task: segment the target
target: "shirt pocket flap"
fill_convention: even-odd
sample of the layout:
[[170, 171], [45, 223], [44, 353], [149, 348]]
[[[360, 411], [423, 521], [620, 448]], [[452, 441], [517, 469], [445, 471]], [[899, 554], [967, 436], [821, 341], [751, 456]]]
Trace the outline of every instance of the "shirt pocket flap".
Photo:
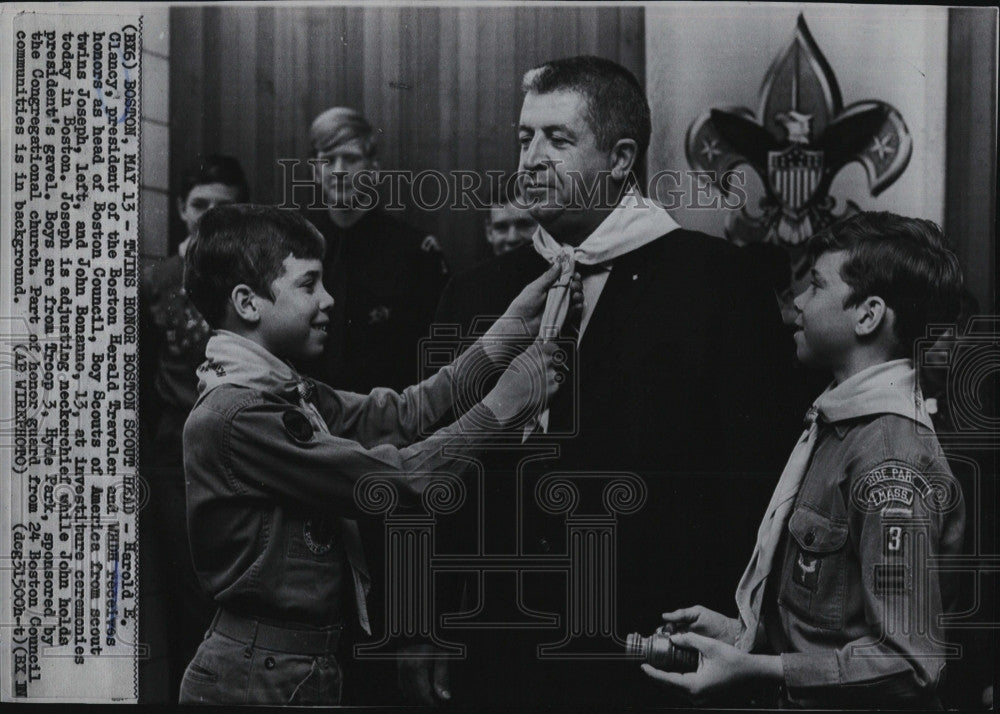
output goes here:
[[789, 530], [801, 549], [810, 552], [820, 554], [834, 552], [843, 547], [847, 539], [848, 531], [846, 523], [839, 523], [807, 507], [801, 507], [795, 510], [789, 521]]

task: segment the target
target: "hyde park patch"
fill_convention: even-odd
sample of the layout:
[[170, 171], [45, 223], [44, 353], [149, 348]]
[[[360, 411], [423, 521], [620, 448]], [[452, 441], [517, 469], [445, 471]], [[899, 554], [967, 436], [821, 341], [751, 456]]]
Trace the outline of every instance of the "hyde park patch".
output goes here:
[[871, 470], [863, 477], [857, 481], [852, 489], [852, 496], [856, 507], [868, 512], [883, 511], [890, 507], [908, 511], [912, 509], [914, 499], [915, 487], [924, 482], [923, 477], [907, 465], [898, 463], [885, 463]]

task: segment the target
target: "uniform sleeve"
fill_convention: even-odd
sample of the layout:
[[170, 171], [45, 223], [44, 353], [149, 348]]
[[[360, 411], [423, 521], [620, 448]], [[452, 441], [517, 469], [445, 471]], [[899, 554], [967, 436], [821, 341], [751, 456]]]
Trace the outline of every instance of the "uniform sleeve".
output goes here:
[[229, 420], [224, 440], [229, 472], [236, 484], [243, 482], [248, 495], [257, 490], [280, 495], [310, 506], [321, 504], [349, 517], [358, 513], [354, 498], [354, 486], [363, 476], [375, 473], [389, 477], [395, 482], [401, 505], [413, 503], [433, 480], [433, 472], [440, 471], [458, 474], [465, 468], [488, 432], [502, 427], [488, 407], [477, 405], [453, 425], [412, 446], [401, 448], [388, 444], [367, 447], [353, 440], [315, 430], [304, 411], [294, 405], [255, 400], [235, 411]]
[[959, 550], [964, 526], [964, 506], [959, 486], [945, 464], [916, 467], [900, 461], [885, 461], [851, 479], [849, 499], [849, 540], [861, 569], [861, 587], [868, 633], [839, 649], [818, 653], [786, 653], [781, 655], [788, 698], [796, 705], [807, 707], [859, 703], [894, 705], [925, 702], [933, 697], [945, 666], [942, 593], [939, 570], [928, 566], [934, 557]]
[[[479, 341], [449, 364], [425, 380], [398, 393], [387, 388], [377, 388], [366, 395], [337, 391], [322, 384], [319, 409], [331, 432], [358, 442], [367, 447], [385, 444], [402, 447], [431, 434], [444, 415], [450, 413], [457, 403], [467, 407], [479, 401], [475, 385], [476, 375], [490, 360]], [[455, 413], [460, 414], [465, 410], [456, 408]]]

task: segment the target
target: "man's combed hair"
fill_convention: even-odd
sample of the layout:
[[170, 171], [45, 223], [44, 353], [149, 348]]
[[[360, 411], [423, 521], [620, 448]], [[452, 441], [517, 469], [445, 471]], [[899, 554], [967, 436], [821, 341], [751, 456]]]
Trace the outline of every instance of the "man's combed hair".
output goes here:
[[181, 175], [181, 184], [180, 199], [185, 202], [194, 186], [217, 183], [235, 187], [238, 189], [237, 201], [247, 201], [249, 194], [249, 187], [244, 173], [237, 159], [231, 156], [216, 154], [208, 155], [198, 166], [191, 167]]
[[525, 73], [522, 82], [522, 91], [542, 94], [560, 91], [576, 91], [587, 98], [586, 120], [596, 137], [598, 148], [607, 152], [622, 138], [633, 139], [637, 144], [636, 166], [640, 165], [648, 149], [651, 132], [650, 108], [641, 85], [629, 70], [610, 60], [593, 56], [579, 56], [550, 61]]
[[231, 293], [237, 285], [246, 284], [259, 294], [274, 299], [269, 285], [284, 272], [284, 260], [290, 255], [299, 259], [322, 259], [325, 252], [325, 241], [321, 233], [307, 220], [296, 212], [249, 204], [232, 204], [213, 208], [202, 216], [197, 235], [189, 247], [185, 257], [184, 288], [193, 303], [212, 328], [219, 328], [224, 320]]
[[895, 313], [895, 333], [900, 357], [912, 355], [914, 341], [924, 336], [927, 324], [955, 322], [959, 313], [963, 283], [962, 272], [956, 255], [944, 245], [944, 235], [936, 224], [928, 220], [904, 217], [887, 212], [862, 212], [836, 223], [813, 236], [808, 245], [809, 258], [814, 262], [821, 254], [833, 251], [847, 251], [847, 257], [840, 270], [841, 277], [851, 290], [844, 307], [858, 306], [869, 296], [880, 296]]

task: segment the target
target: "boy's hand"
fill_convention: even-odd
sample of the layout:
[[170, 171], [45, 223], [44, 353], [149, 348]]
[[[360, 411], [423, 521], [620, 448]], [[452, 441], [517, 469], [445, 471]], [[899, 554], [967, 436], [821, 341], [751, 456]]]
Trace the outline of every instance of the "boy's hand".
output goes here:
[[731, 645], [735, 644], [740, 631], [740, 624], [738, 619], [728, 617], [700, 605], [681, 609], [662, 614], [665, 624], [662, 630], [668, 633], [676, 633], [691, 632], [723, 642]]
[[670, 636], [671, 641], [675, 646], [699, 650], [700, 656], [697, 672], [682, 674], [662, 671], [648, 664], [643, 664], [642, 669], [647, 675], [669, 687], [679, 690], [696, 705], [704, 704], [738, 685], [755, 679], [781, 681], [783, 676], [780, 656], [751, 655], [743, 652], [728, 644], [690, 632]]
[[[492, 360], [490, 344], [495, 344], [506, 339], [520, 339], [537, 337], [541, 324], [541, 320], [549, 290], [555, 286], [561, 275], [563, 262], [557, 261], [542, 275], [527, 285], [510, 304], [502, 317], [493, 324], [484, 336], [484, 344]], [[583, 307], [582, 280], [579, 273], [573, 273], [569, 279], [570, 301], [570, 311], [580, 311]]]
[[448, 663], [445, 658], [436, 656], [438, 650], [430, 645], [411, 645], [400, 648], [397, 654], [399, 687], [407, 701], [423, 705], [433, 705], [450, 700]]
[[[537, 340], [518, 356], [501, 376], [496, 386], [483, 400], [483, 404], [489, 408], [500, 422], [507, 426], [518, 417], [532, 416], [541, 411], [565, 379], [565, 373], [557, 365], [556, 355], [561, 354], [561, 347], [556, 343]], [[558, 360], [558, 364], [565, 364], [565, 358]]]

